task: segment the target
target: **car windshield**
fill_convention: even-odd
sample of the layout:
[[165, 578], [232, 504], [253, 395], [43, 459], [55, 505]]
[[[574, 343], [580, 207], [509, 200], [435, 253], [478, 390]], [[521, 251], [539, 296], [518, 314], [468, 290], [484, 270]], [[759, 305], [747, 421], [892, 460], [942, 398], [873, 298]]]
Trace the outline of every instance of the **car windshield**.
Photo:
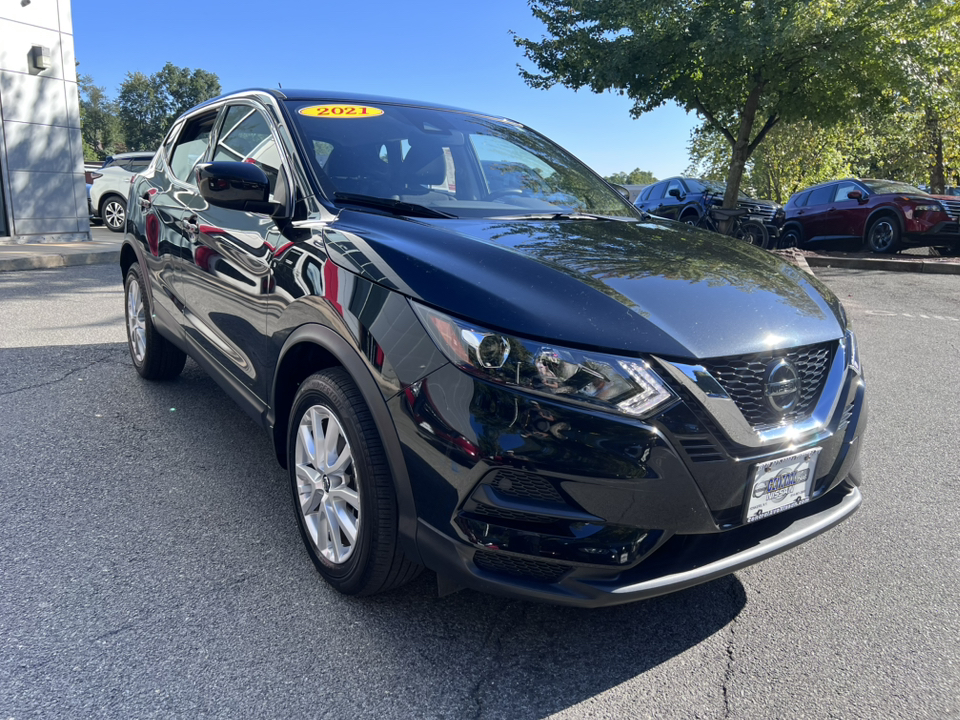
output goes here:
[[[708, 192], [713, 194], [724, 195], [726, 191], [726, 184], [710, 180], [698, 179], [691, 179], [687, 181], [691, 188], [695, 192]], [[748, 195], [742, 191], [738, 191], [738, 195], [740, 199], [751, 199]]]
[[409, 214], [411, 206], [430, 209], [435, 216], [472, 217], [563, 216], [584, 214], [637, 219], [640, 214], [629, 202], [575, 158], [544, 137], [519, 124], [474, 114], [381, 103], [350, 105], [316, 101], [286, 101], [307, 156], [327, 196], [339, 204], [355, 204]]
[[866, 186], [872, 194], [912, 194], [927, 195], [927, 193], [914, 186], [902, 182], [883, 180], [876, 180], [868, 179], [859, 181]]

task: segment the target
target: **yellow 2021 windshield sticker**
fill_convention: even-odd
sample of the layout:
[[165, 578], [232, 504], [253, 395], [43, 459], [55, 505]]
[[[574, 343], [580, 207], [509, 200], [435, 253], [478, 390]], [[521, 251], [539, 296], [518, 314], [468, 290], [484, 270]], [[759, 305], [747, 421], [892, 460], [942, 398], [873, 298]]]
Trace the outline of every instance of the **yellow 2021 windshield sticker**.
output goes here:
[[350, 118], [373, 117], [383, 115], [384, 111], [378, 108], [366, 106], [337, 104], [330, 104], [326, 105], [318, 105], [301, 108], [298, 112], [302, 115], [309, 117], [334, 118]]

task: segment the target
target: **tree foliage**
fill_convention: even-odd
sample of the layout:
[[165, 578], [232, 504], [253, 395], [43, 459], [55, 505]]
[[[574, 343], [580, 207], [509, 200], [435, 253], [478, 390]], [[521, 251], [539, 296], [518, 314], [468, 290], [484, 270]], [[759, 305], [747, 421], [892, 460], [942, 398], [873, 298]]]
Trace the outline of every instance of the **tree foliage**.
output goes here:
[[540, 72], [520, 71], [530, 86], [544, 89], [558, 83], [576, 89], [587, 87], [596, 92], [611, 90], [632, 98], [635, 117], [671, 101], [698, 112], [728, 146], [725, 206], [733, 207], [748, 160], [776, 125], [808, 122], [821, 129], [854, 117], [856, 113], [896, 100], [895, 90], [913, 85], [933, 93], [930, 65], [949, 60], [944, 46], [955, 33], [931, 33], [929, 28], [955, 24], [957, 9], [951, 0], [670, 0], [529, 0], [533, 14], [546, 25], [547, 36], [540, 40], [514, 38]]
[[175, 118], [191, 107], [220, 94], [221, 90], [218, 77], [214, 74], [201, 69], [192, 70], [178, 67], [168, 62], [160, 71], [149, 76], [139, 72], [128, 73], [120, 88], [116, 102], [118, 119], [129, 150], [156, 150]]
[[649, 171], [636, 168], [629, 173], [623, 172], [617, 172], [603, 178], [609, 182], [622, 185], [644, 185], [657, 182], [657, 178]]
[[89, 75], [79, 75], [78, 80], [80, 103], [81, 132], [84, 151], [84, 159], [89, 161], [102, 160], [108, 155], [124, 149], [120, 134], [114, 105], [107, 97], [103, 87], [95, 85]]

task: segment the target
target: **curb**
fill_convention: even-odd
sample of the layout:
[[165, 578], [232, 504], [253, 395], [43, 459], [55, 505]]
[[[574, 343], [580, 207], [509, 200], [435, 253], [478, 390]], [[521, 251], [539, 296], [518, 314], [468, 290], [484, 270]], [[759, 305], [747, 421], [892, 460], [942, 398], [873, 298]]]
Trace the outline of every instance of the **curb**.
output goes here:
[[864, 258], [850, 258], [826, 256], [806, 256], [807, 263], [812, 267], [819, 267], [849, 269], [858, 269], [878, 271], [907, 272], [934, 274], [951, 274], [960, 275], [960, 263], [946, 262], [935, 262], [920, 260], [903, 260]]
[[0, 258], [0, 272], [42, 269], [53, 269], [71, 266], [118, 263], [120, 259], [120, 250], [115, 250], [94, 252], [58, 254], [32, 255], [12, 258]]

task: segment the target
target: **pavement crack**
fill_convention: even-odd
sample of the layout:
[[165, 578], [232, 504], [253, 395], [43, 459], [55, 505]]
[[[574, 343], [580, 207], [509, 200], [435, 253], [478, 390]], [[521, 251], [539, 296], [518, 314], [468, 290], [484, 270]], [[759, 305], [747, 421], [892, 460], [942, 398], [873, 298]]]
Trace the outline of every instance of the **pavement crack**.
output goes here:
[[92, 361], [83, 366], [72, 369], [68, 371], [61, 377], [32, 385], [0, 392], [0, 397], [7, 396], [30, 390], [47, 387], [61, 383], [73, 375], [86, 370], [93, 366], [110, 360], [111, 356], [106, 356]]
[[[732, 684], [734, 673], [735, 651], [736, 630], [738, 615], [734, 615], [733, 619], [730, 621], [728, 638], [725, 647], [726, 659], [722, 684], [722, 692], [724, 711], [723, 718], [731, 718], [731, 706]], [[735, 591], [731, 589], [731, 599], [734, 606], [738, 605]]]

